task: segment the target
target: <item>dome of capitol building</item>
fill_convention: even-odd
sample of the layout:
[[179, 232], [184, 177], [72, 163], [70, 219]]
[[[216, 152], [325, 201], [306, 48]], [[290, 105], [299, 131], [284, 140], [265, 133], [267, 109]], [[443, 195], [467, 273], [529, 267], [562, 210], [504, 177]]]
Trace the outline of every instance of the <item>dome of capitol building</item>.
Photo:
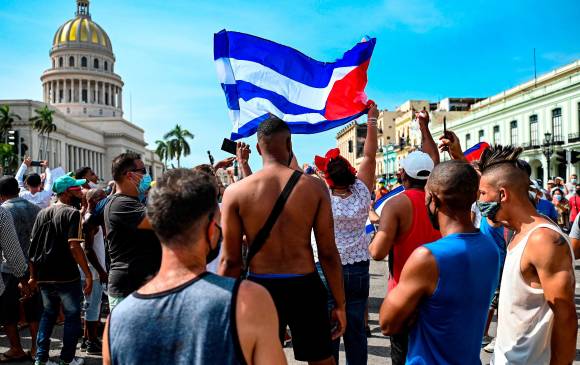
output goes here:
[[[148, 150], [144, 137], [145, 131], [136, 124], [124, 118], [123, 105], [123, 80], [115, 71], [116, 60], [109, 35], [91, 17], [89, 0], [76, 0], [76, 11], [73, 18], [59, 26], [51, 40], [49, 68], [45, 70], [40, 78], [42, 85], [42, 101], [25, 99], [15, 100], [0, 100], [0, 105], [8, 105], [10, 109], [22, 118], [12, 125], [19, 138], [15, 148], [21, 156], [28, 155], [35, 160], [48, 160], [51, 167], [61, 166], [65, 171], [72, 171], [83, 166], [91, 166], [96, 173], [106, 180], [111, 178], [110, 163], [118, 154], [126, 152], [135, 152], [141, 155], [152, 176], [159, 176], [165, 167], [152, 150]], [[29, 120], [45, 106], [55, 111], [54, 123], [58, 129], [49, 136], [40, 133], [33, 128]]]

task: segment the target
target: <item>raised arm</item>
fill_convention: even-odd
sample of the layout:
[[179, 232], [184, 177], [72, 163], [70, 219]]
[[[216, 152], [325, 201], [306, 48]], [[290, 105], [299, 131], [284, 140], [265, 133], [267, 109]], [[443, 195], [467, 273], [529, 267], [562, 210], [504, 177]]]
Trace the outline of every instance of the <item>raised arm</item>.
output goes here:
[[18, 182], [19, 187], [22, 189], [26, 188], [25, 187], [24, 182], [24, 176], [29, 166], [30, 166], [31, 158], [27, 156], [24, 160], [22, 164], [20, 166], [17, 172], [15, 177]]
[[372, 241], [369, 247], [369, 252], [372, 258], [379, 261], [385, 259], [395, 242], [397, 236], [399, 224], [399, 210], [406, 208], [400, 203], [401, 198], [397, 196], [387, 201], [384, 206], [380, 215], [379, 224], [379, 228]]
[[357, 178], [363, 182], [372, 193], [374, 186], [376, 164], [377, 142], [377, 121], [379, 114], [376, 104], [371, 104], [367, 117], [367, 133], [364, 145], [364, 156], [357, 173]]
[[249, 164], [249, 157], [251, 152], [250, 148], [248, 144], [241, 142], [237, 142], [236, 156], [241, 173], [242, 178], [246, 178], [252, 174], [251, 168]]
[[48, 165], [48, 161], [44, 160], [46, 161], [42, 161], [41, 165], [46, 168], [45, 169], [45, 178], [44, 191], [52, 192], [53, 180], [51, 171]]
[[226, 189], [222, 201], [221, 212], [222, 216], [223, 238], [222, 252], [219, 269], [218, 271], [219, 275], [227, 276], [237, 278], [241, 276], [243, 263], [242, 254], [243, 232], [241, 217], [238, 212], [238, 205], [235, 199], [237, 184], [233, 184]]
[[464, 161], [468, 162], [463, 153], [459, 139], [455, 133], [449, 130], [444, 135], [440, 137], [439, 149], [441, 153], [448, 152], [453, 160], [457, 160]]
[[421, 140], [422, 150], [430, 156], [436, 166], [440, 162], [440, 158], [437, 146], [432, 136], [428, 125], [430, 120], [428, 111], [424, 110], [414, 114], [417, 119], [420, 127], [421, 135]]
[[389, 335], [401, 332], [409, 323], [419, 306], [421, 299], [432, 294], [438, 281], [438, 270], [435, 258], [427, 248], [421, 247], [413, 252], [405, 264], [399, 281], [396, 287], [388, 293], [380, 308], [379, 319], [381, 330], [384, 335]]
[[551, 346], [551, 358], [550, 365], [570, 364], [575, 360], [577, 329], [577, 317], [575, 303], [575, 280], [573, 262], [568, 244], [557, 232], [542, 228], [530, 235], [526, 249], [525, 255], [529, 260], [538, 274], [541, 286], [544, 292], [544, 296], [554, 314], [554, 323], [552, 327]]
[[342, 268], [340, 257], [335, 242], [333, 217], [329, 193], [325, 186], [320, 181], [320, 186], [315, 187], [319, 190], [320, 201], [313, 228], [318, 252], [319, 260], [329, 285], [330, 291], [335, 301], [336, 305], [333, 311], [333, 319], [338, 321], [338, 326], [336, 330], [333, 334], [333, 339], [340, 337], [344, 332], [346, 324], [345, 297]]

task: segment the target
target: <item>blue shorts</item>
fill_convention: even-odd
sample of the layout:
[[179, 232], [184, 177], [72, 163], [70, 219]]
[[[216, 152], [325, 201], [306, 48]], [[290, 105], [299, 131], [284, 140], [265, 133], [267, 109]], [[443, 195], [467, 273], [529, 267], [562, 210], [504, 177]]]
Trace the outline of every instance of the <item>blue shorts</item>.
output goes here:
[[[99, 280], [100, 279], [93, 279], [92, 291], [89, 297], [85, 296], [84, 299], [84, 307], [83, 305], [85, 315], [84, 316], [85, 320], [91, 322], [99, 321], [100, 319], [101, 306], [103, 290], [103, 287]], [[83, 282], [83, 288], [84, 286], [84, 280]]]

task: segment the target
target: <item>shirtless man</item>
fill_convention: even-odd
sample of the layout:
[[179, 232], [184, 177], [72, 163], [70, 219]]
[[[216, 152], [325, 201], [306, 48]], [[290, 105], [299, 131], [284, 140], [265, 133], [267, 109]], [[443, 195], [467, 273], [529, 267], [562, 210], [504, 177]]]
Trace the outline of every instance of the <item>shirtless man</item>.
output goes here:
[[571, 364], [575, 357], [577, 326], [577, 318], [574, 297], [575, 283], [572, 248], [568, 239], [557, 226], [536, 211], [528, 196], [529, 178], [518, 159], [522, 149], [509, 146], [496, 146], [483, 153], [480, 163], [481, 176], [479, 205], [483, 216], [514, 230], [515, 234], [509, 244], [501, 282], [502, 294], [499, 299], [498, 325], [493, 364]]
[[[291, 328], [295, 359], [313, 364], [333, 364], [331, 340], [340, 337], [344, 332], [346, 324], [345, 299], [340, 258], [335, 244], [332, 213], [328, 190], [321, 181], [309, 176], [302, 175], [297, 183], [263, 247], [255, 256], [250, 264], [249, 279], [263, 285], [271, 294], [278, 312], [280, 341], [283, 341], [286, 325]], [[242, 271], [242, 242], [245, 235], [250, 247], [273, 208], [274, 204], [294, 170], [288, 167], [293, 157], [290, 129], [285, 122], [273, 116], [260, 125], [257, 132], [258, 141], [257, 150], [263, 160], [263, 169], [228, 187], [222, 200], [222, 217], [224, 238], [220, 274], [238, 278]], [[310, 243], [311, 229], [314, 229], [319, 258], [336, 305], [332, 312], [332, 319], [335, 326], [332, 332], [327, 310], [327, 295], [316, 269]]]

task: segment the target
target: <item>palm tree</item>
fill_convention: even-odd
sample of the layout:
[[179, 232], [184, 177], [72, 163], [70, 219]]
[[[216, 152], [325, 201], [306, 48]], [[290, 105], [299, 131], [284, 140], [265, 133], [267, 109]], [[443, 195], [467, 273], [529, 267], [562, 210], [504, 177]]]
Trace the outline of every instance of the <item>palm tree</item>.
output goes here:
[[169, 144], [165, 141], [159, 140], [154, 141], [157, 145], [155, 152], [160, 159], [160, 160], [164, 161], [164, 164], [167, 169], [167, 161], [170, 157], [171, 148]]
[[9, 105], [0, 105], [0, 139], [4, 138], [4, 143], [8, 143], [8, 133], [12, 128], [12, 123], [16, 120], [21, 120], [20, 116], [14, 113], [10, 112], [10, 108]]
[[168, 145], [168, 150], [170, 153], [169, 157], [172, 159], [175, 158], [177, 161], [177, 165], [179, 169], [180, 166], [180, 160], [182, 156], [184, 157], [188, 156], [191, 152], [190, 147], [186, 139], [193, 139], [194, 135], [187, 130], [182, 128], [178, 123], [171, 131], [164, 135], [164, 139], [165, 139]]
[[[53, 115], [55, 111], [50, 109], [45, 105], [44, 107], [39, 109], [35, 109], [36, 116], [29, 119], [32, 124], [32, 128], [40, 133], [41, 141], [42, 141], [42, 135], [47, 134], [45, 141], [45, 150], [47, 158], [49, 157], [49, 150], [48, 152], [50, 133], [56, 132], [57, 128], [53, 121]], [[39, 158], [42, 159], [42, 148], [39, 148]], [[40, 147], [43, 147], [41, 142]]]

